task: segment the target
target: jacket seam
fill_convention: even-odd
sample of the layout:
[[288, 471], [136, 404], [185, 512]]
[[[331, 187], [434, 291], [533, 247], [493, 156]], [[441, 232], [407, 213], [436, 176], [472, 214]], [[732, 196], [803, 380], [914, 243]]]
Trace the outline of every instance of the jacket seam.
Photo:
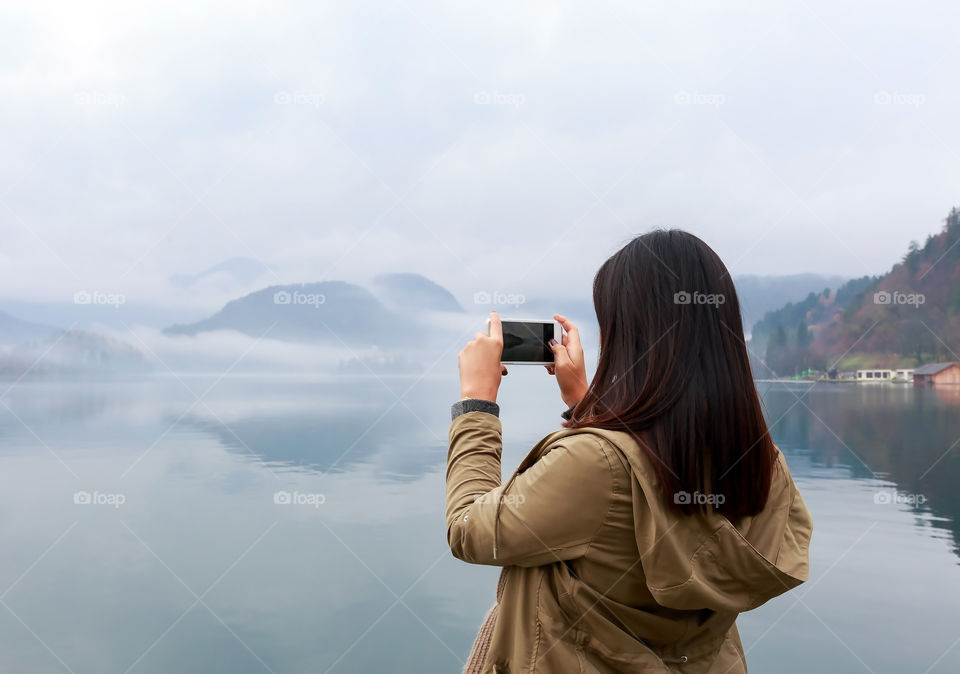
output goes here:
[[[791, 487], [791, 480], [787, 477], [789, 474], [786, 466], [786, 462], [782, 452], [778, 451], [778, 468], [783, 472], [784, 478], [788, 483], [787, 488]], [[772, 559], [775, 566], [779, 563], [782, 550], [783, 550], [784, 538], [787, 534], [789, 528], [785, 527], [783, 534], [777, 544], [776, 552]], [[793, 510], [798, 493], [797, 489], [794, 489], [786, 509], [786, 517], [789, 522], [790, 514]]]
[[[785, 527], [783, 534], [778, 541], [776, 552], [772, 560], [775, 566], [780, 563], [780, 559], [784, 544], [784, 540], [790, 530], [789, 527]], [[789, 522], [790, 514], [793, 510], [797, 497], [797, 493], [795, 490], [786, 509], [786, 517]]]
[[594, 437], [593, 440], [597, 445], [607, 463], [608, 469], [610, 476], [611, 487], [608, 493], [608, 500], [606, 512], [596, 530], [591, 537], [586, 549], [584, 550], [583, 557], [588, 554], [601, 530], [608, 524], [614, 505], [614, 495], [619, 494], [620, 492], [616, 483], [613, 465], [607, 449], [601, 441]]
[[[587, 543], [580, 557], [585, 557], [593, 545], [599, 533], [608, 523], [614, 503], [613, 496], [619, 493], [614, 476], [612, 463], [606, 447], [596, 438], [591, 438], [597, 445], [607, 464], [608, 472], [610, 476], [611, 488], [608, 492], [608, 499], [606, 511], [593, 533], [589, 536], [560, 547], [553, 547], [545, 548], [545, 551], [556, 557], [560, 556], [556, 553], [576, 548]], [[499, 534], [500, 512], [503, 500], [499, 498], [495, 512], [494, 560], [499, 560]], [[558, 444], [550, 447], [536, 460], [539, 461], [549, 453], [561, 448], [569, 452], [572, 450], [568, 444]], [[505, 484], [502, 494], [505, 496], [515, 479], [521, 473], [515, 473]]]
[[542, 587], [544, 580], [544, 575], [539, 573], [539, 581], [537, 586], [535, 614], [536, 612], [536, 630], [533, 648], [531, 655], [531, 660], [528, 666], [528, 670], [531, 674], [535, 673], [538, 660], [538, 656], [542, 638], [542, 625], [540, 617], [541, 595]]
[[705, 552], [709, 543], [717, 538], [727, 525], [723, 523], [715, 529], [713, 533], [702, 541], [689, 559], [691, 566], [691, 573], [689, 577], [681, 582], [670, 585], [658, 587], [649, 586], [650, 591], [662, 592], [674, 590], [682, 587], [690, 583], [695, 579], [696, 573], [693, 568], [697, 559]]

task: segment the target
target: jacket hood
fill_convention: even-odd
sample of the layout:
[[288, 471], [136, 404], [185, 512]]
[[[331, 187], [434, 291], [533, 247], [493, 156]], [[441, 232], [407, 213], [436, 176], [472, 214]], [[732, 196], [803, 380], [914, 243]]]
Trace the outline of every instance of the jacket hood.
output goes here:
[[595, 429], [579, 429], [603, 436], [618, 452], [632, 473], [632, 493], [636, 541], [649, 591], [659, 605], [675, 609], [741, 612], [755, 608], [805, 581], [809, 574], [808, 550], [812, 533], [812, 519], [794, 483], [782, 454], [778, 447], [774, 474], [767, 503], [762, 512], [734, 523], [718, 513], [685, 514], [664, 503], [661, 486], [648, 456], [628, 433]]

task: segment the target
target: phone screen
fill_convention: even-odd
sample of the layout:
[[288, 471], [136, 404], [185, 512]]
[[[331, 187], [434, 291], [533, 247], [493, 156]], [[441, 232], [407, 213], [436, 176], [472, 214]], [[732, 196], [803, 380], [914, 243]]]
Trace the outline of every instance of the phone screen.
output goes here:
[[502, 361], [529, 362], [554, 362], [554, 355], [548, 343], [554, 336], [554, 323], [548, 322], [504, 321], [502, 323], [503, 333], [503, 346]]

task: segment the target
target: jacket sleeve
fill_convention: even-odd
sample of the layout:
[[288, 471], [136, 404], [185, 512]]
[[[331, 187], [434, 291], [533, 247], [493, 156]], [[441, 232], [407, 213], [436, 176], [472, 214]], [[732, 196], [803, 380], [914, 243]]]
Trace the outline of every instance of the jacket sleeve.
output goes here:
[[500, 420], [491, 414], [472, 412], [457, 417], [451, 424], [449, 435], [446, 514], [448, 541], [454, 556], [472, 564], [536, 566], [583, 556], [606, 518], [613, 494], [613, 471], [609, 451], [596, 439], [588, 435], [568, 436], [558, 441], [535, 463], [505, 485], [501, 484], [502, 437]]

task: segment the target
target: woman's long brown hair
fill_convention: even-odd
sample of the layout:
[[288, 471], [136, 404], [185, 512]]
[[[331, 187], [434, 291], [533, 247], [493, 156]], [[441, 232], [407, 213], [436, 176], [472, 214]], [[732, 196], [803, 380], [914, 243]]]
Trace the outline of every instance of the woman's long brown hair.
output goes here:
[[575, 408], [566, 427], [595, 427], [626, 431], [638, 439], [656, 471], [666, 501], [687, 513], [712, 507], [732, 519], [759, 513], [768, 499], [776, 455], [750, 369], [738, 300], [732, 279], [718, 255], [698, 237], [680, 230], [656, 230], [634, 239], [602, 264], [594, 279], [593, 298], [600, 329], [601, 345], [597, 370], [585, 397]]

